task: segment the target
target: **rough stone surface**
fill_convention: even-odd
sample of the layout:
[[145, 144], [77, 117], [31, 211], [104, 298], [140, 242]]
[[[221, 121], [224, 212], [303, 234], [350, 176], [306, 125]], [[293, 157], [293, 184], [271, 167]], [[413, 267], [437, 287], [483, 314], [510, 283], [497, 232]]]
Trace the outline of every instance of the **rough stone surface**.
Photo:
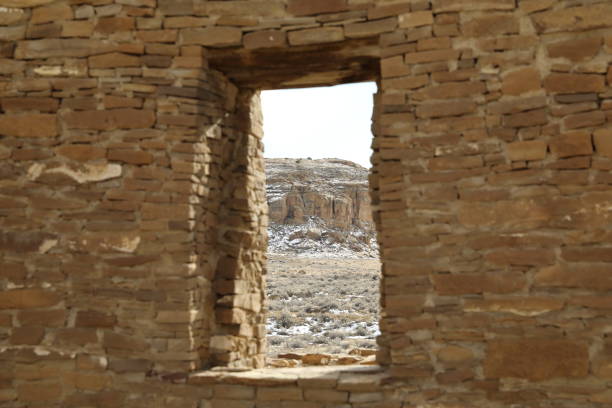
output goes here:
[[[600, 408], [611, 404], [612, 349], [610, 345], [612, 182], [612, 3], [599, 0], [224, 0], [0, 0], [0, 406], [83, 407], [96, 406], [370, 408], [432, 407], [441, 408], [538, 407]], [[381, 257], [381, 317], [375, 366], [236, 371], [265, 366], [265, 292], [267, 207], [259, 90], [332, 85], [377, 80], [368, 199], [360, 193], [331, 205], [320, 194], [291, 207], [335, 213], [344, 225], [365, 220], [370, 210]], [[290, 218], [288, 212], [271, 205], [270, 215]]]

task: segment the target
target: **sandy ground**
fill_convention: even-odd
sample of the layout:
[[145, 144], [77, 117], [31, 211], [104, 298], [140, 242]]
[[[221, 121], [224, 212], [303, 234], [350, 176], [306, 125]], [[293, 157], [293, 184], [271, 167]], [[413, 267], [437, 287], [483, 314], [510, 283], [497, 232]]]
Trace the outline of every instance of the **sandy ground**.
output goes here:
[[268, 355], [274, 357], [281, 353], [329, 353], [334, 354], [345, 353], [355, 348], [376, 348], [375, 338], [379, 334], [378, 325], [380, 264], [379, 259], [321, 258], [311, 258], [269, 254], [267, 279], [268, 319], [267, 325]]

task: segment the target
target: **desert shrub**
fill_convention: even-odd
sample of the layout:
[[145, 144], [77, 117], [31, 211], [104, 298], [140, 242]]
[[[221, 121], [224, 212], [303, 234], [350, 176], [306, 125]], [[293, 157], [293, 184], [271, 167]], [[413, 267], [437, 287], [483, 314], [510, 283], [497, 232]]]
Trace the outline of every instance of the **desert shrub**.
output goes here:
[[370, 333], [369, 332], [366, 327], [362, 326], [358, 326], [360, 327], [355, 328], [352, 334], [354, 336], [366, 336]]
[[290, 314], [285, 311], [283, 311], [280, 315], [277, 320], [277, 324], [278, 326], [283, 328], [288, 329], [298, 324], [297, 320], [295, 319], [294, 315]]

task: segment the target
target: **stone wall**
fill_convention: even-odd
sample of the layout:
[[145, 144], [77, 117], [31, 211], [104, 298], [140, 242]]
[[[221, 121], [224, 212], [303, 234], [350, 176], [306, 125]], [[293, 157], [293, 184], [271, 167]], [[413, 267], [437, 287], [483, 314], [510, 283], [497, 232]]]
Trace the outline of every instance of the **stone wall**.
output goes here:
[[[603, 407], [612, 403], [612, 347], [610, 343], [612, 271], [612, 4], [606, 0], [235, 0], [0, 0], [0, 402], [5, 407], [439, 407]], [[261, 120], [256, 90], [342, 83], [377, 79], [371, 193], [383, 264], [381, 330], [378, 372], [253, 371], [238, 375], [220, 371], [197, 372], [210, 367], [262, 367], [264, 347], [265, 199]]]

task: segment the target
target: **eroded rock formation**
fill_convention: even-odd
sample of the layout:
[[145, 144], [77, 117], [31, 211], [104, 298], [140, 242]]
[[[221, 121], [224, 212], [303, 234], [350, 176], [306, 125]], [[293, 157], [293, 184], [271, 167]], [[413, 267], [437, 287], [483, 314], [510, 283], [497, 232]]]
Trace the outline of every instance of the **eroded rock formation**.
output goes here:
[[269, 231], [270, 249], [276, 252], [294, 251], [299, 252], [310, 251], [348, 255], [347, 251], [369, 256], [375, 256], [375, 245], [368, 185], [368, 170], [353, 162], [337, 159], [266, 159], [267, 194], [270, 225]]

